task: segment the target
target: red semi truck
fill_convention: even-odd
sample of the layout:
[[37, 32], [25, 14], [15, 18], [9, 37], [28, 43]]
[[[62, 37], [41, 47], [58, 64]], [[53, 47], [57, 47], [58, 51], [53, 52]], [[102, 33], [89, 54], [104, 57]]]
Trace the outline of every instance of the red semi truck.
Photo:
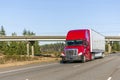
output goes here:
[[65, 43], [66, 41], [66, 45], [64, 49], [64, 52], [61, 54], [62, 60], [63, 63], [69, 61], [80, 61], [85, 62], [90, 60], [94, 60], [96, 58], [101, 58], [99, 57], [103, 58], [104, 57], [105, 45], [105, 37], [99, 33], [91, 29], [80, 29], [76, 30], [70, 30], [67, 34], [66, 39]]

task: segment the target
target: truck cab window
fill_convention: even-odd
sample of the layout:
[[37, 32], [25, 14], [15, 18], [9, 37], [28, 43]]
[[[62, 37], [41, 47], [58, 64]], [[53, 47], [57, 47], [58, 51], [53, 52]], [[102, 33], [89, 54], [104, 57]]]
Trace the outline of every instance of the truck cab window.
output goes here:
[[72, 40], [70, 41], [66, 41], [66, 45], [71, 46], [79, 45], [83, 45], [83, 40]]
[[75, 40], [75, 44], [78, 45], [83, 45], [83, 41], [81, 40]]

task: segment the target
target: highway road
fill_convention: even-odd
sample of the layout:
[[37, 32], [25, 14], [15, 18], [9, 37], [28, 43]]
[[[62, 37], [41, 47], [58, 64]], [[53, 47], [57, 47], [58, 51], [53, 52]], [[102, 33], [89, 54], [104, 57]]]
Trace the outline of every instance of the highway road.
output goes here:
[[37, 63], [38, 64], [32, 64], [24, 66], [13, 67], [5, 68], [1, 68], [0, 71], [0, 80], [120, 80], [120, 55], [119, 53], [117, 54], [112, 54], [102, 59], [97, 59], [93, 61], [85, 62], [87, 63], [82, 63], [78, 62], [72, 63], [61, 64], [57, 62], [53, 63], [45, 63], [41, 64]]

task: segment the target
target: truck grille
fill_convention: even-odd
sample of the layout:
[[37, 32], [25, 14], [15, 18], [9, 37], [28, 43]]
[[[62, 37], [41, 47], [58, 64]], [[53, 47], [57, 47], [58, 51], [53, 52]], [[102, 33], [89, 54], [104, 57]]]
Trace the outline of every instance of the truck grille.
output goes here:
[[66, 56], [77, 56], [78, 51], [76, 50], [78, 49], [66, 49], [65, 52]]

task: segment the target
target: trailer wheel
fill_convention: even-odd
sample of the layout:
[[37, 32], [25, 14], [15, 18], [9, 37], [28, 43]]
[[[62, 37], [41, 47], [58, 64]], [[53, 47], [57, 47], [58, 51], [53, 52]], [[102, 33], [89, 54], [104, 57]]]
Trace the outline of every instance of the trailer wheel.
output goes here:
[[91, 60], [94, 60], [95, 59], [95, 55], [96, 54], [92, 53], [91, 58]]
[[102, 52], [102, 58], [106, 57], [105, 56], [104, 52], [103, 54]]
[[85, 63], [86, 62], [86, 58], [83, 54], [82, 56], [82, 63]]

